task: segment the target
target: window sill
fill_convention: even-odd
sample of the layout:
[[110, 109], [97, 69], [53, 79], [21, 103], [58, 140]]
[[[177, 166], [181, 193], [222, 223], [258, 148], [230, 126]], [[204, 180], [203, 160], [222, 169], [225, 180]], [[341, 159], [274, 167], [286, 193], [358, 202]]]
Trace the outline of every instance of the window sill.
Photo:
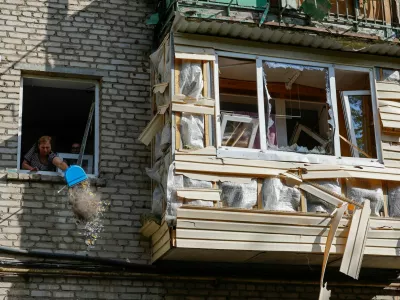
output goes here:
[[[54, 183], [61, 184], [65, 184], [64, 175], [56, 172], [48, 172], [44, 171], [36, 172], [31, 172], [24, 170], [9, 169], [11, 170], [7, 170], [6, 175], [7, 181], [14, 181], [33, 182]], [[93, 175], [88, 175], [91, 186], [102, 187], [106, 186], [106, 180], [98, 178]]]
[[345, 157], [338, 157], [326, 155], [312, 154], [304, 154], [300, 153], [270, 150], [263, 152], [261, 150], [251, 149], [246, 149], [227, 147], [222, 147], [217, 150], [217, 158], [233, 158], [254, 160], [277, 161], [301, 163], [324, 164], [332, 165], [333, 164], [347, 166], [361, 166], [383, 168], [386, 167], [376, 159]]

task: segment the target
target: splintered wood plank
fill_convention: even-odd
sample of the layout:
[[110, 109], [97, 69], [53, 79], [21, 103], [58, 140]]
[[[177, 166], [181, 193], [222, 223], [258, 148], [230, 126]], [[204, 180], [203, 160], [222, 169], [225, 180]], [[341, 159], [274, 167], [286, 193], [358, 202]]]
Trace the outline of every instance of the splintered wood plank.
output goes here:
[[400, 161], [396, 160], [392, 160], [386, 159], [384, 157], [384, 164], [386, 167], [395, 168], [399, 168], [400, 170]]
[[303, 184], [300, 184], [299, 188], [317, 197], [322, 200], [327, 202], [335, 206], [336, 207], [337, 207], [344, 203], [343, 202], [340, 198], [336, 197], [325, 192], [311, 185], [306, 183], [301, 183]]
[[151, 222], [147, 222], [140, 230], [140, 232], [143, 236], [147, 237], [151, 237], [158, 229], [159, 231], [160, 225], [153, 221], [149, 221]]
[[153, 253], [152, 258], [152, 262], [154, 262], [156, 261], [166, 254], [171, 248], [171, 243], [172, 242], [168, 241], [158, 249], [158, 251], [154, 252]]
[[400, 93], [400, 85], [396, 83], [381, 82], [377, 82], [376, 84], [376, 88], [378, 92], [385, 91], [392, 92], [396, 92]]
[[[330, 228], [328, 236], [326, 240], [326, 245], [324, 253], [323, 263], [322, 268], [320, 280], [320, 300], [325, 298], [323, 296], [331, 293], [326, 290], [326, 283], [325, 286], [325, 290], [323, 285], [325, 272], [329, 257], [331, 248], [334, 243], [338, 243], [338, 239], [335, 239], [336, 233], [338, 229], [341, 220], [344, 214], [347, 209], [348, 204], [344, 204], [338, 209], [337, 210], [335, 215], [334, 216], [330, 225]], [[326, 298], [324, 299], [330, 299], [328, 298], [330, 297]]]
[[369, 229], [369, 218], [371, 213], [370, 202], [369, 200], [365, 200], [363, 208], [355, 211], [350, 227], [349, 236], [346, 245], [340, 269], [341, 272], [355, 279], [358, 279], [359, 273], [361, 268], [364, 252], [365, 245], [367, 237], [367, 233]]
[[164, 124], [162, 115], [156, 114], [148, 124], [140, 135], [138, 139], [144, 144], [148, 146], [154, 137], [157, 133], [158, 132], [162, 130]]
[[201, 190], [177, 189], [177, 194], [178, 198], [181, 198], [191, 200], [197, 200], [216, 201], [220, 201], [220, 191], [218, 190], [205, 190], [207, 189]]
[[184, 112], [188, 113], [197, 114], [203, 114], [214, 115], [214, 108], [212, 107], [201, 106], [192, 104], [184, 104], [172, 103], [172, 111]]
[[198, 180], [202, 180], [214, 182], [226, 182], [245, 183], [251, 183], [252, 178], [248, 177], [226, 176], [218, 174], [205, 174], [194, 172], [185, 172], [177, 171], [176, 169], [175, 174], [179, 175], [183, 175], [192, 179]]

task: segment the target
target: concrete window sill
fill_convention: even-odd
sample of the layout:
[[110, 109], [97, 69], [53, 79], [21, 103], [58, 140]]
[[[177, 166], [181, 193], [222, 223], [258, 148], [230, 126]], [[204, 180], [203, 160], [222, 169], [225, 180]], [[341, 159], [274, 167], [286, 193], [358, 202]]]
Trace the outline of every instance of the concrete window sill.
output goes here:
[[[34, 182], [52, 183], [61, 184], [66, 184], [63, 175], [59, 174], [55, 172], [46, 172], [30, 173], [22, 171], [21, 173], [16, 170], [7, 170], [6, 177], [7, 181], [11, 181]], [[107, 185], [105, 179], [98, 178], [89, 176], [90, 185], [98, 187], [103, 187]]]

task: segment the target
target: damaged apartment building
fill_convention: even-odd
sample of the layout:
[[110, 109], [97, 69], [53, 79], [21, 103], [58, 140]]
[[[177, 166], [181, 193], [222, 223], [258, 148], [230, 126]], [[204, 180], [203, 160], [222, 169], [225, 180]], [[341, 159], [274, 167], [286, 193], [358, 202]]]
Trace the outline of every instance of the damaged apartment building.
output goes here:
[[[306, 266], [319, 269], [319, 300], [340, 297], [329, 289], [330, 281], [325, 274], [345, 273], [339, 277], [350, 285], [368, 286], [378, 282], [378, 271], [387, 272], [387, 290], [396, 291], [396, 279], [389, 272], [399, 269], [400, 209], [400, 91], [399, 1], [392, 0], [372, 1], [344, 0], [265, 0], [220, 0], [180, 1], [159, 1], [157, 13], [148, 21], [155, 23], [155, 50], [151, 56], [152, 104], [153, 117], [138, 139], [151, 149], [152, 166], [145, 169], [152, 182], [152, 214], [143, 218], [142, 234], [151, 240], [151, 258], [154, 265], [177, 261], [208, 263], [226, 263], [238, 268], [243, 265], [292, 267], [287, 275], [302, 281], [306, 273], [296, 272], [296, 268]], [[356, 279], [369, 278], [365, 285]]]

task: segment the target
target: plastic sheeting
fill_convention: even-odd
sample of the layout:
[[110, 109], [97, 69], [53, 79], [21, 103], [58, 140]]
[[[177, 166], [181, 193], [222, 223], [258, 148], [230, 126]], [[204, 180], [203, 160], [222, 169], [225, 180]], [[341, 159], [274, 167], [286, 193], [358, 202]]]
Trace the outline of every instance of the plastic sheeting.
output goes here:
[[[305, 193], [305, 194], [307, 202], [307, 211], [310, 212], [328, 213], [332, 213], [335, 208], [334, 206], [325, 201], [324, 201], [310, 193], [306, 192]], [[321, 186], [326, 189], [331, 191], [339, 195], [341, 195], [341, 187], [340, 183], [338, 179], [334, 179], [336, 180], [326, 180], [312, 181], [315, 183]]]
[[209, 207], [213, 206], [213, 201], [194, 200], [190, 200], [184, 202], [177, 197], [177, 189], [184, 188], [212, 188], [212, 183], [210, 182], [190, 179], [182, 175], [174, 175], [174, 166], [172, 163], [169, 167], [166, 192], [166, 198], [167, 202], [166, 209], [166, 214], [165, 218], [170, 225], [174, 224], [176, 219], [177, 208], [182, 206], [183, 204], [192, 205], [205, 206]]
[[204, 148], [204, 116], [199, 115], [195, 115], [188, 113], [182, 113], [181, 120], [181, 136], [182, 140], [183, 148], [188, 149], [197, 149]]
[[252, 182], [247, 184], [242, 184], [231, 182], [221, 182], [221, 188], [222, 192], [221, 197], [224, 206], [240, 208], [245, 208], [249, 209], [256, 205], [257, 201], [257, 181], [252, 179]]
[[163, 206], [162, 204], [163, 198], [163, 194], [161, 188], [157, 186], [154, 190], [153, 192], [152, 199], [152, 212], [155, 216], [160, 217], [161, 217], [163, 212], [162, 210]]
[[161, 134], [159, 131], [155, 136], [154, 154], [155, 160], [157, 160], [162, 157], [163, 153], [161, 149]]
[[392, 217], [400, 217], [400, 185], [395, 183], [389, 183], [388, 186], [388, 192], [389, 212], [389, 216]]
[[264, 210], [279, 211], [298, 211], [300, 203], [300, 192], [297, 188], [284, 184], [280, 178], [275, 177], [271, 178], [268, 178], [264, 180], [262, 188], [262, 192], [263, 206]]
[[203, 82], [203, 77], [201, 63], [199, 62], [190, 62], [184, 61], [181, 68], [180, 77], [180, 93], [193, 98], [200, 99], [203, 88], [204, 83]]
[[359, 203], [363, 203], [366, 199], [370, 200], [371, 206], [371, 215], [375, 216], [379, 216], [380, 211], [383, 207], [383, 193], [380, 181], [372, 181], [357, 179], [347, 179], [346, 186], [347, 184], [347, 197]]
[[165, 152], [168, 148], [171, 143], [171, 125], [168, 121], [164, 126], [161, 135], [160, 144], [160, 148], [162, 152]]
[[160, 183], [162, 179], [162, 175], [164, 166], [164, 162], [162, 160], [158, 160], [153, 166], [152, 168], [147, 168], [145, 169], [147, 174], [150, 178], [154, 180], [158, 183]]

